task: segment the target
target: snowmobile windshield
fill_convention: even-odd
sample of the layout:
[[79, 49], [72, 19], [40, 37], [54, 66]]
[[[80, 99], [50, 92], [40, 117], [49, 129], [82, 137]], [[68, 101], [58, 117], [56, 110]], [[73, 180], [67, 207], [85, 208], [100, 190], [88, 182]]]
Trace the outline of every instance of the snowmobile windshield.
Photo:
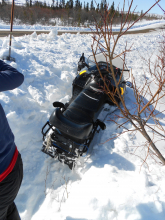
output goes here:
[[96, 54], [94, 59], [94, 56], [93, 55], [89, 56], [88, 59], [88, 65], [91, 67], [95, 65], [97, 65], [95, 63], [95, 58], [96, 60], [97, 63], [100, 62], [106, 62], [106, 60], [105, 56], [101, 53], [98, 54]]
[[[117, 56], [119, 57], [115, 57], [112, 61], [112, 65], [116, 67], [121, 69], [122, 70], [126, 70], [124, 71], [123, 72], [123, 80], [125, 80], [129, 78], [129, 71], [128, 73], [126, 65], [124, 61], [121, 57]], [[109, 64], [109, 61], [108, 56], [104, 56], [104, 54], [102, 53], [98, 53], [100, 54], [96, 54], [95, 57], [92, 55], [88, 57], [88, 63], [89, 67], [92, 67], [96, 65], [95, 63], [95, 59], [97, 63], [101, 62], [106, 63], [108, 62]]]
[[[96, 54], [95, 57], [92, 55], [88, 57], [88, 64], [90, 67], [94, 65], [95, 65], [95, 58], [97, 63], [100, 62], [105, 62], [107, 63], [108, 62], [109, 64], [108, 53], [107, 56], [102, 53], [98, 53], [100, 54]], [[120, 57], [116, 57], [112, 60], [112, 64], [116, 67], [122, 69], [124, 69], [125, 65], [124, 60]], [[115, 57], [115, 54], [114, 55]]]

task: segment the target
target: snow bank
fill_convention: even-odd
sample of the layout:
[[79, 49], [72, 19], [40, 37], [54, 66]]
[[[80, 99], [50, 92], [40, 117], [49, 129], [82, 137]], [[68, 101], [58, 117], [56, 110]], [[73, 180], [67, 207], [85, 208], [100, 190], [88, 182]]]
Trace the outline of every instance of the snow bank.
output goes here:
[[[13, 25], [13, 30], [30, 30], [28, 31], [35, 30], [33, 31], [39, 30], [37, 31], [44, 30], [51, 30], [53, 29], [57, 31], [91, 31], [91, 29], [90, 28], [78, 27], [73, 27], [61, 26], [59, 21], [56, 20], [57, 25], [56, 26], [52, 25], [53, 26], [49, 25], [50, 26], [38, 24], [32, 25], [19, 24], [19, 22], [15, 21]], [[139, 21], [130, 29], [131, 31], [136, 30], [140, 30], [152, 28], [158, 28], [163, 26], [164, 24], [165, 26], [165, 20], [161, 19], [157, 20], [147, 20], [143, 19]], [[0, 20], [0, 30], [10, 30], [10, 24], [5, 24], [4, 22]], [[113, 26], [113, 31], [119, 31], [120, 29], [120, 25], [117, 25]]]

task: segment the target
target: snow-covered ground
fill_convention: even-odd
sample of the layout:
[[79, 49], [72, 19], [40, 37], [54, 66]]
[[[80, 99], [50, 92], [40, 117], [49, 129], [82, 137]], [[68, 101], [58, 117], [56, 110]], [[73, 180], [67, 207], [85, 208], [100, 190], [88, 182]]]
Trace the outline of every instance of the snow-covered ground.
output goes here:
[[[23, 84], [18, 88], [14, 90], [0, 93], [0, 101], [6, 113], [10, 125], [15, 136], [15, 142], [22, 156], [24, 165], [24, 178], [18, 195], [16, 201], [22, 220], [135, 220], [165, 220], [165, 168], [158, 165], [150, 158], [148, 159], [149, 169], [145, 164], [141, 167], [142, 161], [138, 157], [131, 155], [134, 151], [134, 146], [142, 145], [142, 137], [138, 134], [134, 137], [130, 134], [126, 133], [115, 139], [108, 142], [104, 143], [112, 134], [116, 133], [116, 126], [107, 120], [106, 123], [107, 129], [99, 133], [94, 140], [92, 154], [89, 158], [85, 158], [84, 166], [80, 167], [76, 171], [71, 171], [67, 166], [62, 164], [58, 161], [51, 158], [41, 152], [42, 140], [41, 129], [49, 117], [53, 109], [52, 102], [57, 101], [61, 101], [65, 103], [71, 97], [72, 81], [76, 74], [77, 63], [83, 51], [87, 58], [91, 53], [91, 46], [92, 40], [91, 35], [69, 34], [65, 34], [58, 36], [55, 28], [49, 34], [33, 35], [14, 38], [12, 44], [12, 56], [16, 58], [16, 63], [12, 62], [7, 62], [24, 74], [25, 80]], [[116, 48], [116, 53], [120, 53], [125, 47], [126, 41], [128, 46], [133, 44], [132, 50], [127, 56], [127, 67], [131, 69], [137, 80], [139, 86], [143, 81], [143, 69], [147, 69], [141, 59], [140, 55], [149, 58], [152, 53], [154, 57], [158, 53], [162, 32], [157, 31], [153, 33], [123, 36]], [[0, 38], [0, 58], [8, 54], [8, 38]], [[126, 94], [128, 106], [131, 102], [132, 98], [132, 90], [127, 88]], [[161, 152], [165, 157], [165, 151], [162, 144]]]
[[[53, 21], [55, 22], [56, 20], [57, 25], [55, 26], [44, 26], [39, 24], [31, 25], [19, 25], [19, 21], [17, 19], [13, 24], [13, 30], [30, 30], [28, 31], [35, 30], [50, 30], [54, 29], [58, 31], [62, 31], [66, 30], [71, 31], [91, 31], [91, 29], [89, 28], [79, 27], [65, 26], [61, 26], [61, 20], [59, 19], [57, 19]], [[158, 20], [154, 20], [148, 21], [143, 19], [134, 25], [130, 30], [139, 30], [151, 28], [158, 28], [165, 24], [165, 20], [163, 19]], [[10, 24], [6, 24], [2, 21], [0, 19], [0, 31], [3, 30], [10, 30]], [[113, 31], [119, 31], [120, 27], [120, 25], [116, 25], [113, 27]]]

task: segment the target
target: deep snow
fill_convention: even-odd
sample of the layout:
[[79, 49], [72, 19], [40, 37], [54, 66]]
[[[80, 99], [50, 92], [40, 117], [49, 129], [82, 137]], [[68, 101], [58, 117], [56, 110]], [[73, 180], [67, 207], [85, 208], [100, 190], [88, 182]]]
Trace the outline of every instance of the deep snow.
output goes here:
[[[53, 26], [44, 26], [39, 24], [31, 25], [19, 24], [19, 20], [17, 19], [18, 20], [14, 20], [13, 26], [13, 30], [30, 30], [28, 31], [35, 30], [33, 31], [40, 30], [51, 30], [53, 29], [59, 31], [69, 30], [70, 31], [91, 31], [91, 29], [86, 27], [78, 27], [66, 26], [62, 26], [62, 24], [61, 19], [52, 19], [52, 23], [56, 21], [56, 26], [52, 25]], [[151, 28], [158, 28], [165, 24], [165, 20], [164, 19], [154, 20], [145, 20], [143, 19], [138, 22], [130, 29], [131, 31], [139, 29], [137, 30], [139, 30]], [[10, 24], [6, 24], [6, 23], [0, 20], [0, 30], [10, 30]], [[113, 31], [119, 31], [120, 27], [120, 23], [119, 25], [116, 25], [113, 27]]]
[[[89, 158], [85, 158], [84, 166], [80, 167], [75, 171], [71, 171], [67, 166], [47, 156], [41, 152], [42, 140], [41, 129], [53, 110], [52, 101], [61, 101], [65, 103], [71, 97], [72, 81], [76, 74], [77, 63], [83, 51], [86, 57], [91, 55], [91, 46], [92, 40], [91, 35], [69, 34], [64, 34], [57, 37], [57, 30], [53, 29], [49, 34], [42, 34], [37, 36], [35, 32], [29, 36], [13, 38], [12, 49], [12, 56], [16, 58], [16, 63], [12, 62], [10, 64], [24, 74], [25, 78], [24, 84], [14, 90], [0, 93], [0, 101], [5, 111], [11, 127], [15, 136], [15, 141], [22, 156], [24, 165], [24, 179], [16, 201], [22, 220], [52, 220], [56, 219], [61, 220], [164, 220], [165, 212], [165, 168], [155, 164], [153, 160], [148, 159], [149, 168], [145, 165], [141, 167], [142, 162], [138, 157], [131, 155], [134, 151], [134, 146], [140, 145], [143, 140], [138, 133], [135, 137], [127, 133], [124, 134], [114, 140], [104, 143], [113, 134], [117, 132], [116, 127], [112, 122], [106, 121], [107, 130], [101, 132], [94, 140], [92, 154]], [[140, 54], [149, 59], [152, 53], [154, 59], [159, 49], [159, 43], [161, 39], [162, 32], [157, 31], [148, 34], [132, 35], [123, 36], [116, 48], [116, 53], [121, 52], [127, 42], [128, 46], [133, 44], [132, 50], [127, 56], [126, 63], [128, 68], [131, 69], [137, 80], [138, 85], [142, 84], [144, 76], [143, 71], [148, 69], [141, 60]], [[8, 54], [8, 37], [0, 39], [0, 57]], [[127, 99], [127, 104], [130, 104], [133, 98], [132, 91], [129, 87], [126, 92]], [[161, 150], [165, 157], [165, 150], [162, 143]]]

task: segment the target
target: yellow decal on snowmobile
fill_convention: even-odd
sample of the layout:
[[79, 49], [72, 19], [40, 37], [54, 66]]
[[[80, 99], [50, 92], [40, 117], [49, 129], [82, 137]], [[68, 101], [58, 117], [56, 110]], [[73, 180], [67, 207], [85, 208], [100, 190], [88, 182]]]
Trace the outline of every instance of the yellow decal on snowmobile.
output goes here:
[[125, 94], [124, 93], [124, 89], [121, 87], [120, 86], [121, 91], [121, 95]]
[[87, 71], [85, 70], [81, 72], [78, 74], [81, 75]]

